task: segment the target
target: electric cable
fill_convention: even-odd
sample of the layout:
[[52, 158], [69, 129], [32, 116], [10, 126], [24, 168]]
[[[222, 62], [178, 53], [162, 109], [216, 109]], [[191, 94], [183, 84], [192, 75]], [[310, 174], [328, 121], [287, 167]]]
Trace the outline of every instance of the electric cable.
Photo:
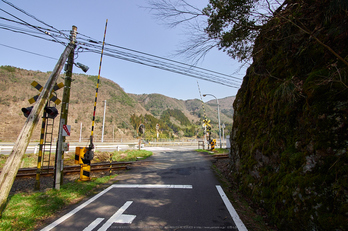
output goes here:
[[[138, 51], [120, 46], [114, 45], [109, 43], [105, 43], [105, 45], [114, 47], [125, 50], [141, 54], [160, 59], [187, 66], [199, 69], [210, 72], [225, 76], [229, 78], [230, 78], [242, 81], [242, 78], [236, 77], [229, 75], [221, 73], [203, 68], [192, 65], [191, 65], [177, 61], [162, 57], [158, 56], [143, 52]], [[85, 39], [83, 40], [86, 40], [91, 43], [100, 44], [101, 42], [102, 41], [97, 41], [94, 39], [88, 36], [81, 34], [78, 35], [84, 36], [87, 38], [89, 38], [89, 40]]]
[[[89, 36], [79, 33], [77, 39], [78, 48], [76, 54], [83, 52], [90, 52], [99, 54], [104, 49], [107, 56], [151, 67], [184, 75], [191, 77], [208, 81], [234, 88], [240, 88], [242, 79], [234, 76], [225, 74], [181, 62], [158, 56], [147, 53], [100, 41], [94, 39]], [[65, 46], [68, 42], [61, 41], [61, 39], [68, 40], [68, 35], [62, 32], [66, 30], [59, 30], [52, 26], [42, 21], [11, 3], [5, 0], [1, 0], [4, 2], [19, 11], [50, 28], [44, 28], [30, 24], [16, 16], [0, 8], [0, 10], [18, 20], [18, 21], [2, 17], [0, 19], [23, 26], [26, 28], [21, 28], [0, 23], [0, 29], [3, 29], [18, 33], [24, 34], [38, 38], [59, 43]], [[46, 56], [23, 50], [22, 51], [45, 57]], [[22, 49], [6, 46], [15, 49], [20, 50]], [[46, 38], [47, 34], [51, 39]], [[39, 36], [45, 34], [45, 37]], [[47, 56], [47, 58], [53, 58], [48, 56]]]
[[69, 39], [69, 36], [66, 35], [57, 29], [50, 25], [38, 19], [34, 16], [30, 14], [24, 10], [16, 6], [12, 3], [5, 0], [1, 0], [5, 3], [9, 5], [19, 11], [30, 17], [43, 24], [49, 27], [59, 33], [63, 35], [65, 35], [66, 39]]
[[21, 49], [10, 46], [3, 44], [0, 43], [1, 46], [3, 46], [17, 50], [28, 53], [36, 55], [47, 58], [55, 60], [59, 60], [56, 58], [51, 57], [36, 53]]

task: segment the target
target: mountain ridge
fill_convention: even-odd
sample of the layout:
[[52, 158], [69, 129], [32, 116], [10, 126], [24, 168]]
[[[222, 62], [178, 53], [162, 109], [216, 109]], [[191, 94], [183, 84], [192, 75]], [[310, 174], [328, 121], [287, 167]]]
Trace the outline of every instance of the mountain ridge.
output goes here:
[[[106, 108], [104, 140], [114, 140], [129, 139], [133, 137], [136, 133], [130, 121], [131, 114], [140, 115], [150, 114], [154, 117], [159, 119], [163, 112], [170, 109], [180, 109], [198, 131], [205, 113], [213, 124], [213, 128], [216, 132], [218, 127], [214, 125], [218, 121], [217, 116], [217, 108], [206, 103], [205, 108], [206, 113], [203, 112], [201, 101], [197, 99], [181, 100], [155, 93], [153, 94], [139, 94], [126, 93], [118, 84], [107, 78], [100, 77], [97, 106], [95, 118], [95, 127], [94, 132], [95, 140], [100, 140], [101, 136], [104, 108], [104, 102], [106, 99]], [[1, 119], [0, 140], [5, 141], [14, 141], [17, 137], [25, 121], [21, 108], [31, 106], [27, 100], [40, 93], [31, 86], [31, 82], [35, 80], [43, 86], [52, 72], [44, 72], [28, 70], [9, 66], [0, 66], [0, 88], [2, 92], [0, 99], [0, 117]], [[71, 136], [67, 139], [74, 140], [78, 140], [81, 132], [83, 139], [88, 139], [91, 130], [95, 89], [97, 80], [97, 76], [81, 74], [73, 74], [73, 79], [70, 98], [68, 124], [71, 125]], [[221, 123], [232, 124], [232, 114], [221, 112]], [[32, 141], [39, 141], [40, 126], [36, 126], [32, 137]], [[63, 88], [56, 92], [58, 98], [62, 99]], [[234, 97], [226, 97], [228, 102], [230, 98], [229, 107], [231, 109]], [[61, 74], [57, 83], [64, 82], [64, 74]], [[58, 133], [58, 125], [55, 125], [54, 134]], [[228, 108], [227, 106], [220, 106], [221, 111]], [[57, 109], [61, 112], [61, 105], [57, 105]], [[55, 123], [58, 123], [59, 116], [58, 116]], [[38, 124], [41, 124], [41, 118]]]

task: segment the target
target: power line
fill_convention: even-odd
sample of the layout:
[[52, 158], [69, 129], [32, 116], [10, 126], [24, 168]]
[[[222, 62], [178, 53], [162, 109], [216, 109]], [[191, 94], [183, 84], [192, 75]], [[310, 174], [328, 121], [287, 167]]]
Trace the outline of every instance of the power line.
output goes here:
[[[242, 79], [240, 78], [199, 67], [170, 59], [131, 49], [108, 43], [105, 43], [105, 55], [115, 58], [152, 67], [196, 78], [212, 82], [234, 88], [239, 88], [241, 84]], [[10, 25], [2, 24], [0, 22], [0, 29], [3, 29], [18, 33], [24, 34], [38, 38], [59, 43], [65, 45], [67, 42], [62, 41], [59, 39], [68, 40], [69, 35], [62, 32], [66, 30], [59, 30], [48, 24], [38, 19], [34, 16], [19, 8], [5, 0], [1, 0], [4, 2], [19, 11], [50, 28], [44, 28], [30, 24], [16, 16], [0, 8], [0, 10], [18, 20], [18, 21], [11, 19], [0, 17], [1, 20], [5, 20], [18, 25], [25, 26], [25, 28], [21, 28]], [[78, 46], [77, 52], [82, 52], [86, 51], [94, 53], [100, 54], [102, 42], [83, 34], [79, 34], [77, 43], [79, 47]], [[1, 44], [2, 45], [14, 49], [52, 59], [54, 58], [47, 56]], [[50, 35], [51, 39], [46, 38]]]
[[35, 29], [43, 33], [44, 34], [45, 34], [52, 37], [55, 41], [62, 44], [62, 45], [66, 45], [65, 44], [55, 38], [48, 33], [47, 33], [44, 31], [39, 27], [34, 26], [21, 19], [14, 15], [8, 12], [1, 8], [0, 9], [0, 10], [9, 15], [19, 20], [25, 24], [27, 26]]
[[40, 54], [36, 53], [21, 49], [10, 46], [3, 44], [0, 43], [0, 45], [6, 47], [17, 50], [28, 53], [36, 55], [47, 58], [55, 60], [59, 60], [56, 58], [52, 58], [54, 57], [47, 56]]
[[[105, 45], [106, 45], [129, 51], [152, 57], [157, 58], [175, 63], [199, 69], [206, 71], [207, 71], [221, 75], [226, 76], [226, 77], [242, 81], [242, 79], [240, 78], [229, 75], [228, 75], [203, 68], [192, 65], [191, 65], [177, 61], [162, 57], [158, 56], [143, 52], [138, 51], [120, 46], [114, 45], [109, 43], [105, 43]], [[94, 39], [88, 36], [82, 34], [78, 34], [85, 37], [90, 39], [83, 39], [91, 43], [100, 44], [101, 42], [102, 41], [97, 41]]]
[[[196, 78], [205, 80], [221, 84], [227, 86], [236, 88], [240, 88], [240, 83], [230, 78], [227, 78], [226, 75], [211, 71], [194, 67], [189, 65], [183, 65], [179, 62], [171, 62], [165, 61], [168, 59], [161, 59], [160, 57], [155, 59], [151, 57], [141, 56], [137, 54], [126, 52], [121, 51], [113, 49], [107, 48], [105, 51], [105, 55], [116, 58], [140, 64], [181, 74]], [[100, 47], [95, 44], [81, 44], [80, 42], [79, 46], [86, 51], [88, 51], [96, 53], [100, 53]]]
[[55, 31], [65, 36], [67, 40], [68, 38], [69, 40], [69, 36], [67, 36], [59, 30], [52, 26], [38, 19], [34, 16], [30, 14], [24, 10], [16, 6], [12, 3], [5, 0], [1, 0], [5, 3], [9, 5], [19, 11], [30, 17], [43, 24], [49, 27]]

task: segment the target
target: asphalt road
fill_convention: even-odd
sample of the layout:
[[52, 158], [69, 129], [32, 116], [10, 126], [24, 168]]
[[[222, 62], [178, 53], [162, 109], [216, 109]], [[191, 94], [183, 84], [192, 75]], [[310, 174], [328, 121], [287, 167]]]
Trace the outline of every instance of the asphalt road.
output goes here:
[[211, 161], [203, 154], [182, 147], [180, 148], [150, 148], [154, 153], [153, 157], [148, 158], [147, 162], [128, 171], [116, 177], [116, 182], [108, 188], [80, 205], [42, 230], [126, 230], [132, 229], [137, 230], [246, 230], [243, 224], [224, 194], [211, 168]]

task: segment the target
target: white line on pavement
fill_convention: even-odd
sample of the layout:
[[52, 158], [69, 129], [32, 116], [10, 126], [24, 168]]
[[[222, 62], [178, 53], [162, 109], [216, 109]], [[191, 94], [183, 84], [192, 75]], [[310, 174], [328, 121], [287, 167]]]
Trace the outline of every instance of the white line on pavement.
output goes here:
[[237, 227], [239, 231], [247, 231], [247, 229], [244, 224], [241, 220], [236, 211], [227, 197], [223, 190], [221, 186], [217, 185], [216, 187], [222, 199], [230, 214]]
[[48, 231], [52, 229], [61, 223], [69, 218], [82, 209], [86, 206], [94, 201], [107, 192], [111, 189], [112, 189], [112, 186], [109, 187], [93, 197], [76, 208], [60, 218], [54, 222], [42, 229], [41, 231]]
[[105, 219], [103, 218], [98, 218], [96, 219], [87, 227], [82, 231], [91, 231], [97, 226]]
[[133, 184], [135, 185], [129, 184], [114, 184], [109, 187], [93, 197], [76, 208], [70, 212], [60, 218], [44, 228], [40, 230], [43, 231], [48, 231], [52, 229], [69, 218], [89, 204], [91, 203], [110, 190], [110, 189], [115, 188], [155, 188], [162, 189], [160, 188], [180, 189], [192, 189], [192, 185], [165, 185], [145, 184]]
[[115, 188], [152, 188], [163, 189], [167, 188], [174, 189], [191, 189], [193, 188], [192, 185], [166, 185], [148, 184], [115, 184], [111, 186]]

